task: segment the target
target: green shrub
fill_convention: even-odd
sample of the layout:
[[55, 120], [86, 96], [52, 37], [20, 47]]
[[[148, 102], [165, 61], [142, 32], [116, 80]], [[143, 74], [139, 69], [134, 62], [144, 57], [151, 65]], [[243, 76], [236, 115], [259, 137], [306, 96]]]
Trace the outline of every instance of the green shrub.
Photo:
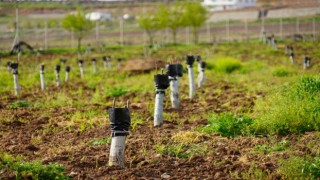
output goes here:
[[235, 137], [240, 135], [244, 135], [248, 133], [249, 127], [252, 123], [252, 119], [251, 119], [247, 117], [238, 117], [230, 113], [224, 113], [219, 115], [215, 115], [208, 121], [208, 125], [204, 127], [199, 129], [201, 131], [205, 133], [209, 133], [210, 134], [214, 132], [219, 132], [222, 136], [229, 137]]
[[14, 157], [8, 154], [2, 153], [0, 153], [0, 169], [5, 169], [10, 172], [14, 173], [16, 177], [16, 179], [60, 179], [58, 180], [66, 179], [70, 179], [66, 176], [64, 176], [64, 167], [61, 165], [56, 164], [42, 165], [39, 161], [27, 162], [22, 159], [24, 158], [18, 157]]
[[31, 106], [31, 103], [26, 101], [15, 101], [17, 102], [13, 102], [8, 104], [8, 108], [13, 109], [15, 109], [23, 107], [27, 107]]
[[125, 95], [128, 91], [127, 89], [119, 87], [110, 87], [112, 88], [108, 88], [106, 91], [106, 96], [109, 97], [119, 97]]
[[310, 158], [310, 157], [305, 159], [301, 157], [292, 157], [288, 159], [280, 161], [280, 165], [279, 170], [280, 174], [286, 179], [312, 179], [316, 180], [320, 178], [320, 158], [318, 157], [314, 158]]
[[281, 89], [274, 92], [264, 99], [256, 102], [255, 111], [257, 114], [257, 116], [252, 127], [255, 129], [256, 133], [261, 134], [270, 134], [285, 135], [294, 133], [295, 134], [303, 133], [309, 131], [319, 130], [320, 126], [320, 82], [320, 77], [314, 78], [308, 77], [306, 78], [302, 78], [301, 80], [290, 85], [284, 86]]
[[230, 58], [220, 58], [214, 61], [214, 66], [215, 70], [219, 71], [220, 72], [231, 73], [236, 70], [239, 70], [242, 66], [240, 61], [236, 59]]
[[97, 139], [89, 142], [90, 145], [97, 146], [106, 144], [110, 144], [111, 142], [111, 138], [100, 138], [102, 139]]
[[272, 75], [278, 77], [285, 77], [290, 75], [292, 73], [288, 70], [286, 69], [288, 68], [281, 67], [277, 67], [277, 68], [273, 70]]

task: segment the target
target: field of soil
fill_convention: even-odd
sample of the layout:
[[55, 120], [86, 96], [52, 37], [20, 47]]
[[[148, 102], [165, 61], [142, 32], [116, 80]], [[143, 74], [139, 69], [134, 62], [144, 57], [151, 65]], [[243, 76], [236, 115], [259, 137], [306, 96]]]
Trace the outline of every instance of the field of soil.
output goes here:
[[[115, 60], [113, 69], [105, 71], [100, 65], [98, 74], [91, 74], [90, 59], [86, 59], [87, 66], [85, 79], [80, 79], [74, 53], [45, 54], [38, 58], [32, 55], [24, 55], [20, 63], [21, 67], [20, 76], [22, 86], [21, 97], [14, 96], [12, 80], [5, 67], [5, 63], [15, 57], [2, 58], [0, 74], [7, 83], [0, 83], [0, 145], [0, 155], [5, 153], [15, 156], [20, 156], [29, 162], [38, 160], [45, 165], [56, 163], [63, 165], [65, 169], [65, 175], [73, 179], [287, 179], [279, 169], [282, 161], [294, 156], [305, 157], [303, 156], [320, 157], [320, 133], [316, 131], [299, 134], [261, 136], [257, 135], [247, 136], [225, 137], [217, 132], [207, 133], [201, 130], [214, 115], [229, 112], [239, 115], [246, 114], [252, 118], [256, 116], [255, 105], [257, 101], [267, 97], [269, 93], [289, 82], [295, 77], [319, 74], [319, 56], [313, 56], [313, 66], [307, 71], [302, 69], [302, 58], [304, 54], [314, 55], [318, 53], [318, 42], [282, 42], [276, 51], [264, 44], [255, 41], [243, 43], [236, 42], [227, 44], [211, 45], [170, 46], [161, 48], [150, 57], [150, 61], [157, 60], [169, 61], [170, 57], [175, 56], [186, 67], [184, 57], [188, 54], [201, 54], [207, 62], [206, 81], [203, 88], [197, 88], [195, 99], [188, 99], [188, 82], [186, 72], [181, 79], [180, 92], [181, 106], [178, 110], [171, 108], [169, 96], [170, 90], [166, 90], [164, 108], [164, 123], [162, 127], [153, 127], [153, 113], [155, 97], [153, 77], [155, 70], [130, 73], [130, 69], [140, 57], [142, 48], [109, 49], [105, 52], [94, 52], [91, 56], [99, 58], [103, 55], [111, 55], [125, 58], [118, 67]], [[114, 96], [116, 96], [116, 107], [123, 107], [126, 101], [130, 100], [131, 125], [130, 134], [127, 138], [125, 154], [125, 168], [108, 167], [111, 131], [107, 109], [111, 108]], [[53, 67], [61, 57], [66, 57], [73, 70], [71, 81], [57, 88], [54, 83]], [[216, 71], [215, 60], [228, 57], [237, 59], [242, 63], [243, 69], [230, 74]], [[39, 63], [45, 63], [49, 78], [47, 90], [41, 92], [38, 80], [38, 67]], [[284, 51], [286, 43], [294, 44], [298, 60], [295, 65], [291, 65]], [[289, 67], [294, 71], [289, 77], [277, 77], [272, 74], [272, 69], [278, 66]], [[2, 165], [0, 156], [0, 179], [15, 179], [16, 175]], [[121, 88], [126, 92], [117, 95], [110, 93]], [[24, 179], [31, 178], [25, 173]], [[121, 67], [127, 67], [124, 72]]]

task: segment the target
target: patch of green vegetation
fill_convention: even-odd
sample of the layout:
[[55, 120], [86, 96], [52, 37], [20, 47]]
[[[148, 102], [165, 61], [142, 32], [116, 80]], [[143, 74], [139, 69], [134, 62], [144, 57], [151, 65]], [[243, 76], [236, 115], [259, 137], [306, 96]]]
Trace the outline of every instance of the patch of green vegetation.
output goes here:
[[288, 141], [284, 140], [284, 141], [279, 142], [275, 144], [272, 146], [271, 146], [267, 144], [257, 145], [255, 148], [256, 151], [266, 153], [264, 154], [269, 154], [273, 152], [276, 152], [285, 151], [288, 147], [289, 149], [290, 141]]
[[40, 161], [27, 162], [21, 157], [13, 157], [13, 156], [6, 153], [0, 153], [0, 169], [5, 169], [10, 172], [14, 173], [16, 177], [16, 179], [20, 180], [21, 179], [57, 179], [61, 180], [65, 179], [69, 179], [69, 177], [65, 176], [64, 173], [64, 168], [63, 166], [58, 164], [54, 164], [44, 165], [40, 163]]
[[208, 125], [204, 127], [200, 128], [198, 128], [199, 131], [210, 134], [214, 132], [219, 132], [222, 136], [229, 137], [234, 137], [242, 135], [246, 135], [249, 134], [249, 126], [252, 124], [253, 120], [247, 117], [239, 117], [230, 113], [223, 113], [219, 115], [214, 114], [208, 121]]
[[320, 178], [320, 158], [318, 157], [313, 158], [309, 157], [305, 158], [299, 157], [289, 157], [291, 158], [285, 160], [281, 160], [280, 163], [279, 171], [283, 178], [286, 179], [312, 179], [316, 180]]
[[89, 142], [90, 145], [97, 146], [107, 144], [111, 144], [111, 138], [99, 138], [101, 139], [97, 139]]
[[279, 67], [275, 68], [272, 72], [272, 75], [278, 77], [285, 77], [291, 75], [291, 70], [290, 72], [287, 68], [283, 67]]
[[214, 69], [219, 72], [230, 73], [231, 73], [237, 70], [241, 69], [242, 65], [240, 61], [236, 59], [228, 57], [226, 58], [220, 58], [214, 61]]
[[319, 130], [320, 128], [320, 77], [306, 77], [292, 84], [283, 86], [281, 89], [274, 92], [269, 95], [269, 96], [262, 100], [261, 99], [256, 102], [255, 111], [257, 114], [257, 116], [252, 127], [257, 134], [270, 134], [285, 135], [295, 133], [293, 134], [298, 134], [303, 133], [309, 131]]
[[9, 103], [7, 107], [11, 109], [14, 109], [26, 107], [30, 107], [32, 104], [30, 102], [24, 101], [18, 101], [10, 103]]
[[106, 96], [109, 97], [119, 97], [124, 95], [127, 94], [128, 90], [122, 87], [109, 87], [111, 88], [107, 88], [106, 92]]
[[186, 145], [182, 143], [181, 143], [177, 145], [170, 144], [168, 145], [160, 144], [156, 144], [155, 147], [155, 151], [160, 154], [162, 155], [166, 155], [177, 158], [177, 159], [182, 158], [188, 158], [190, 159], [198, 155], [205, 155], [208, 151], [208, 147], [197, 144], [190, 145]]

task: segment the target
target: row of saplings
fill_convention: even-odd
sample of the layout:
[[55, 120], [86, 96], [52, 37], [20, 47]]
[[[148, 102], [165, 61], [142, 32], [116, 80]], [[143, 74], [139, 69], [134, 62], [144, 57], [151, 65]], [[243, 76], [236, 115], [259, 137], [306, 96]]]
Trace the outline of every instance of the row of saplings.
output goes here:
[[[162, 126], [163, 122], [163, 100], [166, 89], [170, 86], [170, 95], [171, 103], [173, 108], [179, 108], [180, 104], [179, 97], [179, 78], [181, 78], [183, 74], [183, 68], [181, 64], [166, 64], [166, 74], [162, 74], [164, 73], [154, 75], [154, 80], [156, 89], [156, 93], [154, 113], [154, 126], [157, 127]], [[124, 167], [125, 157], [124, 158], [125, 150], [125, 143], [126, 137], [129, 133], [130, 121], [130, 115], [128, 102], [126, 108], [115, 108], [115, 100], [113, 101], [113, 107], [109, 109], [109, 116], [111, 123], [111, 137], [112, 137], [110, 153], [109, 158], [109, 166], [117, 166]], [[195, 95], [195, 83], [194, 78], [193, 63], [198, 60], [198, 87], [202, 86], [205, 80], [205, 74], [204, 74], [206, 63], [202, 61], [200, 56], [186, 56], [186, 62], [188, 71], [189, 87], [189, 98], [193, 99]]]
[[[13, 74], [14, 87], [15, 95], [20, 95], [20, 87], [18, 79], [18, 63], [14, 63], [8, 62], [7, 63], [8, 72]], [[46, 89], [45, 72], [45, 65], [41, 63], [40, 68], [40, 81], [41, 89], [44, 90]], [[55, 77], [56, 85], [59, 86], [61, 85], [60, 70], [61, 72], [61, 65], [56, 65], [54, 70], [55, 72]], [[103, 64], [105, 69], [107, 70], [112, 68], [112, 63], [111, 56], [103, 56]], [[81, 59], [79, 59], [78, 62], [80, 70], [80, 74], [81, 78], [84, 78], [85, 73], [84, 68], [84, 61]], [[65, 69], [65, 82], [68, 82], [70, 78], [70, 74], [71, 68], [70, 66], [66, 66]], [[93, 72], [95, 75], [98, 71], [97, 59], [96, 58], [92, 58], [93, 68]], [[66, 64], [67, 59], [60, 59], [60, 61], [62, 65]]]
[[[180, 105], [179, 94], [179, 78], [181, 78], [183, 74], [183, 66], [180, 64], [166, 64], [166, 74], [163, 73], [154, 75], [154, 80], [156, 89], [156, 93], [154, 113], [154, 126], [159, 128], [163, 123], [163, 108], [165, 91], [170, 85], [170, 96], [172, 107], [177, 109]], [[109, 165], [114, 166], [112, 165], [124, 167], [124, 161], [125, 141], [126, 137], [129, 133], [130, 119], [129, 104], [124, 108], [115, 108], [115, 102], [114, 100], [113, 107], [109, 109], [109, 117], [111, 122], [112, 138], [109, 161]], [[200, 56], [186, 56], [186, 62], [188, 71], [189, 87], [189, 98], [193, 99], [195, 95], [195, 84], [193, 66], [194, 62], [198, 61], [198, 87], [201, 88], [205, 80], [205, 74], [204, 74], [206, 63], [202, 61]], [[8, 63], [8, 71], [13, 74], [15, 94], [20, 95], [20, 87], [18, 83], [18, 63]], [[40, 67], [40, 73], [41, 89], [44, 90], [46, 89], [44, 74], [44, 67], [43, 63]], [[61, 83], [60, 76], [61, 65], [57, 65], [55, 67], [56, 83], [58, 87]], [[104, 67], [107, 69], [112, 67], [111, 57], [103, 56]], [[84, 76], [84, 65], [83, 60], [78, 60], [80, 70], [80, 74], [83, 79]], [[65, 81], [69, 81], [69, 73], [71, 69], [69, 65], [65, 67], [66, 72]], [[92, 59], [94, 69], [94, 73], [97, 73], [97, 63], [96, 59]], [[62, 59], [61, 62], [65, 65], [66, 60]]]

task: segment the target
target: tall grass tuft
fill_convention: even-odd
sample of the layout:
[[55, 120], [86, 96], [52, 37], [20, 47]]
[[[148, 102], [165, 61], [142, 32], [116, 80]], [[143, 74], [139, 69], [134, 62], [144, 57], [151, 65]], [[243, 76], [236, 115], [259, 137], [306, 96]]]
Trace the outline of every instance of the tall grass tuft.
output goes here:
[[278, 135], [297, 134], [303, 133], [309, 131], [319, 130], [320, 128], [320, 77], [305, 77], [291, 85], [284, 86], [276, 92], [274, 92], [263, 100], [260, 100], [256, 103], [255, 110], [258, 114], [255, 121], [253, 125], [254, 130], [259, 134], [274, 134]]
[[242, 65], [240, 61], [236, 59], [232, 58], [220, 58], [214, 61], [214, 69], [219, 72], [230, 73], [235, 72], [233, 71], [237, 70], [241, 69]]

